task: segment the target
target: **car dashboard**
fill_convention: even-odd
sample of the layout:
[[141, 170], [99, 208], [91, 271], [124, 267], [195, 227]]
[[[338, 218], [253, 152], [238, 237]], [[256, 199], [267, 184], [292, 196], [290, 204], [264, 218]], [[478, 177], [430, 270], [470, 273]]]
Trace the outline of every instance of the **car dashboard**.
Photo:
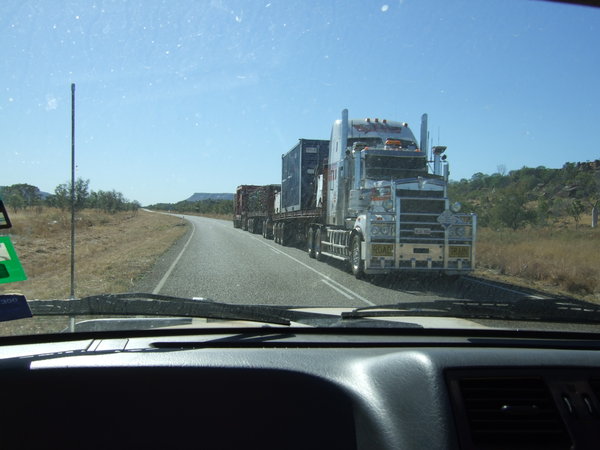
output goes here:
[[566, 449], [596, 448], [600, 437], [600, 357], [598, 336], [486, 330], [425, 331], [421, 330], [380, 331], [288, 329], [284, 330], [264, 328], [255, 330], [159, 331], [49, 336], [42, 338], [4, 339], [0, 352], [0, 376], [3, 388], [0, 438], [2, 448], [261, 448], [425, 449]]

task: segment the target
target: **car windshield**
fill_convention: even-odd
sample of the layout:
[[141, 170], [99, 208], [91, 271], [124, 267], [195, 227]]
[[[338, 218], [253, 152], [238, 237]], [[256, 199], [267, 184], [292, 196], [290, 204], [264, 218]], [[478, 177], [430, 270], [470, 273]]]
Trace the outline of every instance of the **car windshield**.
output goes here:
[[[0, 124], [0, 199], [0, 335], [56, 332], [73, 325], [70, 319], [139, 328], [182, 326], [168, 318], [185, 316], [188, 327], [225, 326], [228, 320], [252, 326], [320, 325], [365, 327], [400, 324], [429, 328], [482, 327], [595, 330], [600, 293], [600, 152], [594, 131], [600, 112], [600, 52], [595, 48], [600, 27], [600, 8], [556, 2], [512, 0], [485, 1], [401, 0], [374, 2], [331, 0], [321, 2], [213, 0], [199, 1], [5, 1], [0, 4]], [[17, 318], [10, 308], [27, 301], [34, 318]]]

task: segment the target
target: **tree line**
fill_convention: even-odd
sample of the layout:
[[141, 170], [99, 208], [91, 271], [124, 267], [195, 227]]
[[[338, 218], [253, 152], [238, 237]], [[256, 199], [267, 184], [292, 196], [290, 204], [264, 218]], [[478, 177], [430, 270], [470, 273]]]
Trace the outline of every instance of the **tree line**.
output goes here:
[[[6, 205], [14, 211], [24, 210], [46, 206], [58, 208], [62, 210], [71, 210], [71, 181], [56, 186], [53, 194], [43, 195], [38, 187], [23, 183], [0, 187], [0, 196]], [[110, 213], [115, 213], [121, 211], [137, 211], [141, 206], [139, 202], [127, 200], [121, 193], [114, 190], [108, 191], [99, 190], [95, 191], [89, 189], [90, 179], [77, 178], [74, 187], [74, 205], [76, 210], [88, 209], [95, 209]]]
[[207, 199], [193, 202], [185, 201], [182, 201], [175, 203], [160, 203], [148, 206], [148, 208], [158, 210], [169, 211], [179, 213], [193, 213], [204, 214], [227, 215], [233, 215], [233, 200], [219, 199]]
[[464, 211], [477, 213], [480, 225], [501, 228], [519, 229], [528, 226], [544, 226], [566, 217], [572, 217], [577, 227], [580, 223], [582, 214], [591, 214], [600, 207], [600, 166], [588, 163], [567, 163], [560, 169], [551, 169], [541, 166], [534, 168], [525, 167], [506, 173], [503, 167], [499, 167], [498, 172], [490, 175], [476, 173], [469, 179], [451, 182], [449, 188], [450, 199], [462, 202]]

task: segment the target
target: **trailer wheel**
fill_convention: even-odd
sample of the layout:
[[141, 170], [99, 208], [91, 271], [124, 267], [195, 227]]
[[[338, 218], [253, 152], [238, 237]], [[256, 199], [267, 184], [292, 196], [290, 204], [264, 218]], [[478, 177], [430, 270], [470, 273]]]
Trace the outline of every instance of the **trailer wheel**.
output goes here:
[[314, 241], [313, 245], [314, 249], [314, 256], [318, 261], [322, 261], [324, 257], [323, 253], [322, 252], [322, 229], [318, 227], [315, 231], [314, 236]]
[[362, 260], [362, 255], [361, 248], [362, 238], [361, 234], [357, 234], [352, 235], [351, 253], [350, 264], [353, 275], [358, 279], [362, 278], [364, 275], [364, 264]]
[[308, 254], [310, 258], [315, 258], [315, 251], [314, 240], [315, 230], [311, 227], [308, 228], [307, 237], [307, 248]]
[[285, 223], [283, 223], [281, 224], [280, 233], [280, 243], [282, 246], [286, 246], [289, 244], [288, 239], [285, 232], [289, 233], [289, 228], [286, 232], [286, 229]]

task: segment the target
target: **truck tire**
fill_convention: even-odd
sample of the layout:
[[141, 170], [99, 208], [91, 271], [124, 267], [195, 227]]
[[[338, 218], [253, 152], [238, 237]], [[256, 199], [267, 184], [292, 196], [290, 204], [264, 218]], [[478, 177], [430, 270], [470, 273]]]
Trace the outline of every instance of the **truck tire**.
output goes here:
[[314, 240], [313, 244], [314, 250], [314, 256], [316, 260], [321, 261], [325, 258], [322, 252], [322, 230], [321, 228], [317, 228], [314, 233]]
[[285, 223], [281, 223], [280, 232], [280, 245], [285, 246], [286, 246], [289, 244], [288, 239], [286, 235], [286, 228]]
[[361, 234], [357, 233], [352, 236], [351, 246], [350, 265], [351, 270], [353, 274], [357, 279], [361, 279], [364, 275], [364, 264], [362, 260], [362, 248], [361, 244], [363, 239]]
[[308, 254], [310, 258], [315, 258], [315, 248], [314, 244], [315, 234], [315, 230], [311, 227], [308, 228], [307, 237], [307, 248]]

